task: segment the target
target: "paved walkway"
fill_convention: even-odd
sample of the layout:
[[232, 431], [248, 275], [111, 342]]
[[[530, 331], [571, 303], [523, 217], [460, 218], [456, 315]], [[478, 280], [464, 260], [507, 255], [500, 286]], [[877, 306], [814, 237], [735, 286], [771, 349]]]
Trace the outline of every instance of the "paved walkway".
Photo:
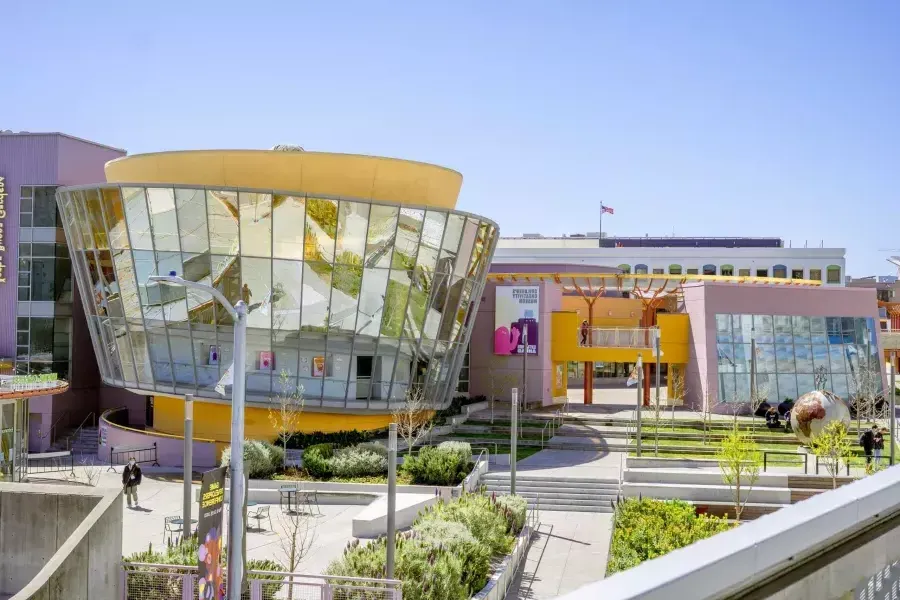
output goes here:
[[567, 478], [618, 479], [624, 462], [624, 453], [616, 452], [546, 449], [517, 462], [517, 473], [524, 475], [553, 478]]
[[591, 513], [543, 511], [540, 515], [541, 525], [506, 596], [506, 600], [539, 600], [555, 598], [587, 584], [604, 578], [611, 532], [613, 515], [609, 513]]

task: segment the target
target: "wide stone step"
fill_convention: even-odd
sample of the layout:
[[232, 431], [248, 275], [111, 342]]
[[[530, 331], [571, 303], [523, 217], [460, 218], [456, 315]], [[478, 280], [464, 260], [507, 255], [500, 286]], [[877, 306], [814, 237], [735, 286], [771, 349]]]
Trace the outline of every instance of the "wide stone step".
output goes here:
[[[611, 486], [618, 486], [619, 482], [618, 479], [604, 478], [553, 477], [545, 477], [530, 475], [520, 472], [516, 475], [517, 484], [527, 482], [542, 485], [548, 485], [570, 487], [594, 487], [601, 488]], [[509, 481], [511, 475], [507, 472], [489, 472], [481, 476], [480, 481], [484, 482], [501, 481]]]
[[526, 497], [529, 507], [535, 507], [541, 510], [562, 511], [599, 512], [613, 512], [614, 506], [611, 501], [589, 503], [574, 500], [558, 499], [550, 499], [531, 497]]
[[[549, 490], [534, 490], [521, 487], [517, 484], [516, 489], [516, 495], [528, 498], [539, 498], [543, 501], [552, 502], [559, 500], [573, 500], [597, 503], [614, 501], [617, 497], [616, 493], [602, 494], [593, 494], [570, 492], [561, 492]], [[504, 487], [487, 487], [485, 491], [489, 493], [494, 492], [498, 494], [510, 494], [510, 489], [509, 485]]]

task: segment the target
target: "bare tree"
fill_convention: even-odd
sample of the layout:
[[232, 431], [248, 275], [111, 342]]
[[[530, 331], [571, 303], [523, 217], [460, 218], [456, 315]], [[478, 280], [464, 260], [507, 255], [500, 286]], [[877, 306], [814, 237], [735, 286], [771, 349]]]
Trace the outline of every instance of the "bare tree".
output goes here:
[[[280, 512], [276, 520], [280, 535], [277, 540], [279, 548], [284, 560], [288, 572], [292, 574], [296, 572], [301, 562], [311, 549], [315, 539], [315, 525], [310, 524], [310, 515], [301, 511]], [[293, 575], [288, 575], [288, 585], [287, 600], [293, 600]]]
[[762, 405], [768, 401], [769, 393], [769, 383], [767, 375], [765, 380], [761, 380], [761, 376], [757, 373], [755, 388], [751, 387], [749, 394], [749, 401], [753, 430], [755, 433], [757, 421], [755, 417], [758, 410]]
[[288, 440], [299, 428], [301, 415], [304, 407], [303, 386], [294, 386], [291, 380], [291, 375], [289, 371], [282, 369], [279, 376], [280, 391], [276, 396], [277, 405], [268, 409], [268, 416], [271, 424], [277, 433], [277, 437], [285, 451], [285, 462]]
[[833, 489], [836, 489], [836, 479], [840, 472], [842, 461], [847, 460], [851, 452], [851, 446], [847, 436], [849, 432], [846, 424], [840, 420], [833, 420], [826, 424], [822, 431], [811, 440], [811, 447], [814, 454], [822, 460], [827, 471], [832, 476]]
[[96, 487], [97, 484], [101, 476], [101, 466], [97, 464], [96, 457], [92, 457], [85, 456], [81, 458], [81, 464], [83, 468], [83, 473], [87, 484], [92, 487]]
[[879, 408], [879, 401], [882, 395], [882, 376], [877, 365], [877, 361], [872, 361], [863, 356], [857, 357], [856, 365], [851, 364], [851, 371], [849, 379], [851, 399], [848, 399], [856, 412], [857, 424], [857, 429], [861, 428], [861, 422], [865, 421], [873, 423], [888, 416], [883, 402]]
[[675, 426], [675, 405], [683, 405], [688, 392], [685, 381], [685, 375], [682, 368], [674, 367], [670, 369], [669, 375], [672, 379], [672, 394], [668, 401], [671, 405], [672, 409], [672, 414], [671, 425], [674, 432]]
[[717, 457], [724, 482], [731, 488], [735, 510], [735, 518], [739, 522], [753, 487], [758, 479], [760, 471], [760, 451], [752, 437], [741, 432], [735, 424], [734, 428], [722, 441]]
[[408, 389], [403, 403], [392, 412], [393, 420], [397, 425], [397, 434], [404, 439], [407, 445], [407, 454], [411, 453], [414, 446], [428, 434], [432, 426], [429, 413], [434, 409], [426, 400], [424, 392], [420, 386], [411, 385]]

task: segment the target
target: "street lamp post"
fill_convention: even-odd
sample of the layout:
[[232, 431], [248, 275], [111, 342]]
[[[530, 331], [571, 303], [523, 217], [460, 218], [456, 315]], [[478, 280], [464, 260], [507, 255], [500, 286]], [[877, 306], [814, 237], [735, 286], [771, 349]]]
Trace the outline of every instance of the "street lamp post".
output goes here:
[[396, 491], [397, 436], [397, 423], [390, 423], [389, 427], [388, 450], [388, 470], [387, 527], [386, 572], [388, 579], [394, 579], [395, 555], [396, 539], [395, 535]]
[[247, 304], [241, 299], [234, 307], [221, 292], [212, 286], [183, 279], [173, 271], [164, 276], [150, 276], [148, 281], [162, 284], [180, 286], [208, 293], [222, 305], [232, 318], [234, 323], [234, 333], [231, 442], [230, 470], [229, 516], [227, 558], [227, 600], [241, 600], [243, 585], [243, 562], [244, 530], [243, 512], [241, 508], [244, 504], [244, 491], [243, 456], [246, 355]]
[[895, 465], [896, 425], [896, 374], [897, 354], [895, 350], [890, 353], [891, 368], [890, 377], [890, 404], [889, 408], [890, 422], [889, 420], [891, 442], [890, 449], [890, 465]]
[[183, 484], [183, 526], [182, 539], [186, 540], [191, 537], [191, 524], [192, 500], [191, 496], [192, 486], [192, 457], [193, 435], [193, 394], [186, 394], [184, 408]]
[[636, 424], [636, 456], [641, 458], [642, 454], [641, 433], [642, 434], [641, 412], [643, 401], [643, 365], [642, 356], [639, 354], [636, 365], [637, 385]]
[[516, 466], [517, 444], [518, 399], [518, 392], [517, 388], [512, 388], [511, 393], [511, 412], [510, 467], [510, 495], [516, 495]]

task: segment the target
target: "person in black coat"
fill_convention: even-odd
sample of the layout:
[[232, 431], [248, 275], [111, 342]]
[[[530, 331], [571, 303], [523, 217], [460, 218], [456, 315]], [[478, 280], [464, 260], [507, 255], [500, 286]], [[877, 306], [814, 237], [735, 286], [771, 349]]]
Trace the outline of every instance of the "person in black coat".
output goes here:
[[135, 457], [131, 457], [123, 472], [122, 480], [124, 488], [124, 493], [128, 503], [128, 507], [132, 508], [132, 498], [134, 502], [134, 508], [139, 508], [137, 489], [141, 482], [142, 476], [141, 468], [136, 463]]

